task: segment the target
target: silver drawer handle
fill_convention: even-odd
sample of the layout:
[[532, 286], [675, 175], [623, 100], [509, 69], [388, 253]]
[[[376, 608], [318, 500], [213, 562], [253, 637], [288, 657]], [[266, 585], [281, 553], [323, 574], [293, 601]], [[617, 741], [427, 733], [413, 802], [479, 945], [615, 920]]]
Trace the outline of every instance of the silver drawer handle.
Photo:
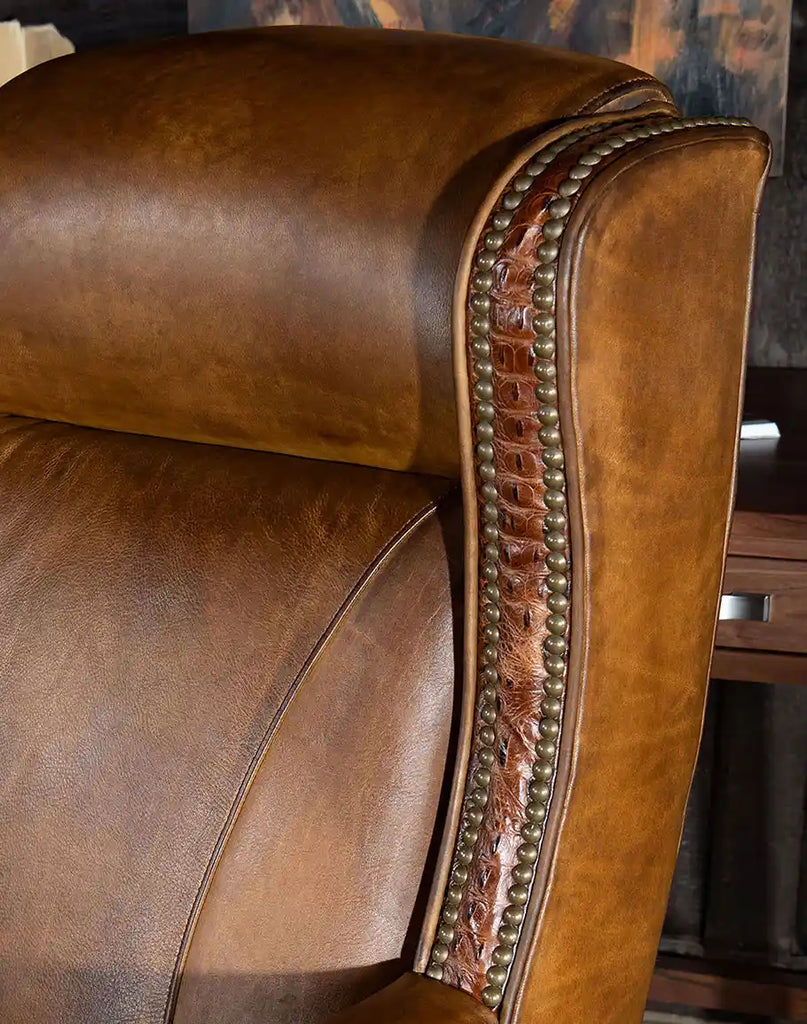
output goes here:
[[747, 593], [722, 594], [720, 603], [719, 620], [737, 620], [763, 622], [768, 622], [770, 618], [770, 612], [771, 596], [767, 594]]

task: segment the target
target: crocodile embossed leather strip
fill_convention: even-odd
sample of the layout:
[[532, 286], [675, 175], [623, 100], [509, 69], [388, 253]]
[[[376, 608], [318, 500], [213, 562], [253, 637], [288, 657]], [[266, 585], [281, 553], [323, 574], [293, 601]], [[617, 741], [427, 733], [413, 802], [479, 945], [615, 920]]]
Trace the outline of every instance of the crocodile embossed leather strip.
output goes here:
[[558, 753], [567, 683], [569, 606], [572, 599], [562, 429], [557, 399], [555, 301], [558, 260], [563, 232], [586, 181], [598, 167], [618, 158], [620, 151], [651, 137], [691, 127], [748, 122], [729, 118], [666, 118], [587, 128], [567, 135], [540, 151], [508, 183], [478, 241], [468, 293], [468, 349], [480, 536], [477, 712], [461, 823], [427, 975], [469, 992], [493, 1009], [500, 1006], [542, 851], [545, 821], [561, 803], [556, 790]]

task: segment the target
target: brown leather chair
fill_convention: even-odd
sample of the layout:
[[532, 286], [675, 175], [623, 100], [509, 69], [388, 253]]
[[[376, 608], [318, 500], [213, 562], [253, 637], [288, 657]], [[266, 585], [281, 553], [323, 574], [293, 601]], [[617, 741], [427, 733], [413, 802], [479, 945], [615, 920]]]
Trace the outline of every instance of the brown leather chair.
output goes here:
[[731, 505], [755, 216], [769, 153], [764, 135], [735, 119], [681, 119], [662, 85], [622, 64], [504, 42], [401, 32], [279, 28], [72, 56], [37, 68], [0, 90], [0, 684], [0, 1020], [5, 1024], [314, 1024], [383, 988], [342, 1022], [633, 1024], [641, 1019], [699, 735]]

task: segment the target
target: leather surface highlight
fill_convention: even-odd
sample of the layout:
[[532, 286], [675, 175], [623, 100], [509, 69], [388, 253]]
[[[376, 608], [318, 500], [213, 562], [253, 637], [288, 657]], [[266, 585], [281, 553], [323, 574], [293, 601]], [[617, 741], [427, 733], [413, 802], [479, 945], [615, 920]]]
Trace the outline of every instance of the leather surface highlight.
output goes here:
[[451, 293], [465, 230], [496, 174], [548, 122], [615, 102], [625, 105], [665, 91], [648, 76], [614, 62], [514, 43], [429, 33], [295, 27], [212, 34], [184, 40], [88, 53], [42, 65], [3, 87], [0, 104], [0, 410], [92, 426], [456, 476], [458, 461], [450, 351]]

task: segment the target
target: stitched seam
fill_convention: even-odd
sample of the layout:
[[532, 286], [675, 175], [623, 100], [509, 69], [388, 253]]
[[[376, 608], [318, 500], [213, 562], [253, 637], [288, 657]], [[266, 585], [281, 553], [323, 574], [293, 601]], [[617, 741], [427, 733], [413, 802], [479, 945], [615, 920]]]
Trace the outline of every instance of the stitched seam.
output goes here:
[[243, 776], [198, 887], [177, 952], [164, 1006], [163, 1024], [171, 1024], [177, 1005], [182, 979], [196, 928], [208, 893], [212, 885], [216, 871], [252, 786], [285, 717], [311, 671], [369, 583], [378, 576], [390, 558], [401, 546], [456, 490], [452, 487], [444, 496], [428, 503], [410, 518], [375, 556], [356, 582], [311, 649], [264, 734]]
[[588, 100], [573, 112], [573, 116], [589, 113], [595, 113], [607, 97], [619, 95], [623, 91], [628, 93], [631, 86], [640, 85], [650, 85], [655, 86], [669, 103], [673, 105], [672, 97], [664, 87], [651, 76], [644, 76], [640, 75], [617, 84], [609, 86]]

